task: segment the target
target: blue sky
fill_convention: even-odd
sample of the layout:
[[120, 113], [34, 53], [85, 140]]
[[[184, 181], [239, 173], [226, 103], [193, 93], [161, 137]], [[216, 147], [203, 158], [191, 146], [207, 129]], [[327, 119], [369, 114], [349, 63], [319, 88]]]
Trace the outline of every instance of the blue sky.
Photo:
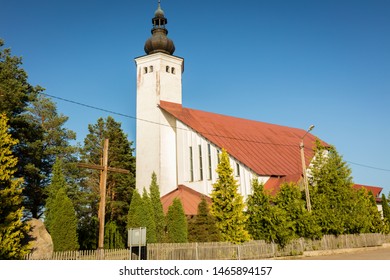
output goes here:
[[[183, 77], [183, 105], [186, 107], [305, 129], [312, 124], [316, 126], [312, 133], [327, 142], [334, 145], [350, 166], [356, 183], [383, 187], [386, 195], [390, 192], [390, 61], [390, 1], [384, 0], [272, 0], [241, 1], [203, 0], [193, 1], [161, 0], [162, 7], [168, 20], [169, 37], [175, 42], [177, 56], [185, 58], [185, 71]], [[0, 36], [15, 55], [23, 57], [23, 68], [28, 72], [30, 84], [43, 86], [48, 94], [135, 117], [136, 76], [134, 58], [144, 55], [143, 46], [150, 33], [152, 16], [157, 7], [157, 0], [36, 0], [0, 1]], [[57, 104], [59, 112], [69, 117], [66, 127], [77, 132], [78, 142], [82, 142], [88, 131], [88, 124], [94, 124], [99, 117], [106, 117], [111, 114], [54, 99]], [[121, 123], [130, 140], [135, 141], [135, 119], [113, 115]]]

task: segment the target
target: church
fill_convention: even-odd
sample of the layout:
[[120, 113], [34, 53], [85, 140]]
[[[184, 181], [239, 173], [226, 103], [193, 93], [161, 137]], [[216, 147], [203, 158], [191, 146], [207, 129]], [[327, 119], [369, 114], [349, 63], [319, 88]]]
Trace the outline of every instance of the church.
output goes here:
[[[167, 19], [159, 3], [152, 20], [152, 35], [144, 44], [145, 55], [135, 58], [137, 78], [136, 103], [136, 187], [141, 192], [150, 185], [152, 172], [156, 173], [165, 211], [174, 199], [179, 196], [187, 215], [195, 215], [202, 196], [209, 196], [217, 179], [216, 169], [219, 161], [219, 154], [223, 148], [229, 153], [231, 165], [239, 187], [239, 193], [246, 199], [251, 193], [251, 180], [256, 177], [270, 193], [275, 193], [283, 182], [302, 182], [303, 170], [300, 145], [304, 137], [304, 161], [307, 166], [313, 157], [313, 149], [316, 137], [306, 130], [223, 115], [184, 107], [182, 103], [182, 76], [184, 72], [184, 59], [173, 55], [176, 48], [172, 40], [168, 38]], [[382, 189], [377, 187], [371, 187], [374, 194], [378, 198]]]

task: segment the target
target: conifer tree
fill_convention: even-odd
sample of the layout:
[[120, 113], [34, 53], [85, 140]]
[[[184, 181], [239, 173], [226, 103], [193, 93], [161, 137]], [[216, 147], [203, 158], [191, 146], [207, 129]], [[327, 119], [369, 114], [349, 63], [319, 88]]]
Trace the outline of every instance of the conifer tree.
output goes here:
[[385, 195], [386, 194], [382, 194], [381, 198], [381, 202], [383, 214], [383, 217], [388, 219], [389, 221], [390, 219], [390, 210], [389, 203]]
[[137, 189], [134, 189], [132, 196], [132, 198], [129, 209], [128, 216], [127, 224], [127, 228], [138, 228], [143, 226], [142, 199]]
[[247, 213], [248, 217], [247, 222], [247, 229], [251, 236], [255, 240], [267, 240], [267, 230], [270, 226], [271, 220], [271, 205], [270, 196], [264, 192], [264, 185], [259, 182], [257, 178], [254, 178], [251, 183], [252, 189], [252, 194], [248, 196], [247, 205]]
[[247, 204], [248, 206], [247, 213], [248, 217], [247, 224], [247, 228], [253, 239], [258, 240], [264, 240], [267, 242], [273, 242], [283, 247], [294, 237], [292, 229], [293, 228], [293, 224], [288, 218], [286, 211], [272, 203], [272, 198], [269, 194], [265, 193], [263, 184], [258, 182], [257, 178], [252, 180], [252, 187], [253, 191], [252, 195], [249, 195]]
[[216, 219], [216, 224], [221, 233], [221, 240], [236, 243], [241, 243], [249, 240], [250, 238], [248, 231], [245, 228], [247, 217], [244, 211], [245, 204], [244, 206], [243, 198], [238, 192], [238, 188], [237, 181], [234, 179], [233, 170], [230, 164], [229, 156], [226, 150], [222, 148], [222, 151], [217, 169], [218, 178], [215, 184], [213, 184], [213, 189], [211, 195], [212, 202], [211, 213]]
[[47, 187], [46, 192], [47, 196], [45, 208], [45, 218], [44, 223], [46, 227], [49, 232], [51, 231], [51, 222], [53, 218], [51, 211], [53, 210], [54, 206], [53, 204], [55, 200], [58, 191], [62, 188], [66, 189], [66, 182], [65, 178], [63, 174], [63, 163], [61, 159], [57, 158], [53, 166], [53, 173], [51, 182], [49, 186]]
[[54, 199], [52, 203], [52, 208], [50, 211], [51, 218], [50, 221], [50, 233], [53, 241], [54, 251], [71, 251], [78, 250], [79, 246], [77, 234], [77, 220], [75, 211], [72, 202], [67, 195], [64, 186], [58, 190]]
[[156, 235], [155, 226], [153, 218], [153, 211], [151, 206], [150, 199], [144, 189], [143, 197], [141, 197], [137, 189], [134, 189], [130, 206], [128, 214], [128, 219], [127, 228], [133, 228], [146, 227], [146, 238], [147, 243], [156, 243]]
[[3, 41], [0, 40], [0, 112], [4, 112], [8, 116], [13, 138], [19, 140], [13, 149], [15, 156], [18, 157], [17, 170], [14, 177], [23, 178], [23, 200], [24, 212], [27, 217], [40, 218], [43, 213], [46, 196], [45, 189], [50, 182], [50, 177], [54, 160], [56, 155], [60, 155], [65, 158], [69, 158], [75, 150], [69, 143], [69, 140], [75, 139], [75, 133], [63, 127], [68, 118], [57, 113], [56, 105], [52, 101], [40, 94], [45, 90], [38, 86], [34, 87], [29, 84], [27, 74], [21, 67], [22, 59], [11, 55], [10, 49], [2, 49]]
[[143, 211], [145, 215], [144, 222], [144, 227], [146, 227], [146, 234], [147, 242], [150, 243], [156, 243], [157, 241], [156, 228], [154, 217], [154, 211], [151, 200], [145, 188], [144, 190], [142, 199]]
[[313, 213], [322, 229], [323, 234], [335, 234], [333, 235], [347, 234], [347, 224], [354, 218], [351, 214], [354, 202], [352, 198], [353, 196], [351, 170], [333, 146], [325, 147], [317, 139], [315, 150], [315, 157], [311, 163], [310, 174], [310, 191]]
[[382, 207], [383, 217], [387, 226], [390, 226], [390, 209], [388, 200], [386, 198], [385, 194], [382, 194], [381, 199], [382, 200], [381, 203]]
[[171, 206], [169, 206], [167, 216], [167, 228], [168, 242], [175, 243], [184, 243], [188, 242], [188, 234], [187, 221], [181, 201], [177, 198], [175, 198]]
[[314, 215], [305, 208], [306, 203], [298, 186], [294, 183], [284, 183], [281, 187], [279, 192], [278, 192], [274, 201], [276, 207], [280, 208], [286, 215], [287, 222], [286, 224], [290, 226], [291, 234], [291, 238], [298, 238], [302, 237], [306, 238], [317, 239], [321, 238], [321, 228], [316, 222]]
[[216, 222], [214, 217], [210, 213], [209, 206], [204, 196], [198, 206], [197, 215], [191, 219], [188, 223], [188, 238], [190, 242], [215, 242], [220, 241], [220, 235], [219, 231], [216, 226]]
[[156, 232], [157, 242], [161, 243], [165, 241], [165, 226], [166, 228], [165, 220], [165, 216], [163, 210], [162, 204], [160, 198], [160, 194], [159, 187], [157, 183], [157, 177], [155, 173], [153, 171], [150, 187], [150, 195], [151, 203], [153, 208], [154, 218], [156, 228]]
[[14, 178], [15, 168], [18, 160], [12, 154], [12, 148], [17, 142], [8, 132], [7, 118], [4, 114], [0, 114], [0, 259], [20, 259], [29, 252], [29, 244], [26, 244], [23, 239], [27, 237], [30, 228], [22, 219], [23, 214], [22, 199], [21, 195], [22, 191], [22, 179], [18, 179]]
[[[113, 117], [110, 116], [105, 119], [99, 118], [96, 123], [88, 126], [89, 133], [84, 140], [84, 145], [81, 151], [81, 161], [87, 163], [100, 164], [102, 154], [104, 139], [109, 139], [108, 166], [129, 170], [130, 174], [122, 174], [113, 172], [109, 172], [107, 178], [106, 213], [105, 220], [108, 223], [114, 221], [122, 235], [123, 240], [127, 240], [127, 223], [130, 203], [132, 194], [135, 187], [135, 158], [133, 154], [132, 142], [127, 139], [127, 135], [123, 131], [119, 122], [115, 121]], [[79, 222], [79, 235], [82, 237], [80, 241], [83, 245], [83, 249], [92, 249], [97, 243], [97, 234], [90, 234], [97, 220], [98, 215], [99, 195], [99, 186], [100, 174], [98, 170], [82, 169], [84, 179], [81, 182], [81, 190], [80, 195], [76, 199]]]
[[105, 225], [104, 240], [104, 248], [107, 249], [123, 249], [125, 248], [125, 244], [123, 239], [118, 227], [114, 221], [110, 221]]

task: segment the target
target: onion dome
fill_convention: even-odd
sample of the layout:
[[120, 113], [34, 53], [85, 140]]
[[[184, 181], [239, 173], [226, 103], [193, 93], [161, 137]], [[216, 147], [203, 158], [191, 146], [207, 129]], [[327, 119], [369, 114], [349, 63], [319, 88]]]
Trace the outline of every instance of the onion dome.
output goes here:
[[160, 1], [159, 1], [157, 10], [155, 12], [153, 20], [152, 18], [153, 27], [151, 30], [152, 35], [145, 43], [144, 49], [147, 54], [151, 54], [161, 52], [171, 55], [175, 52], [175, 47], [173, 41], [167, 37], [168, 31], [165, 27], [167, 23], [167, 19], [166, 19], [163, 11], [160, 6]]

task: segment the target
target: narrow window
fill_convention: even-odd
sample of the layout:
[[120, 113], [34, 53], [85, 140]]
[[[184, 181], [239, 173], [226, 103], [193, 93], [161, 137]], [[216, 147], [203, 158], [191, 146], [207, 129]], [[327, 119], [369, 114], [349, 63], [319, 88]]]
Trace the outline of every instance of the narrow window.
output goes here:
[[173, 66], [171, 69], [171, 73], [174, 74], [175, 74], [175, 68]]
[[197, 146], [199, 147], [199, 163], [200, 177], [201, 182], [203, 179], [203, 165], [202, 156], [202, 152], [201, 145]]
[[147, 67], [144, 67], [144, 74], [147, 74], [148, 72], [148, 71]]
[[212, 180], [212, 170], [211, 155], [211, 146], [212, 145], [208, 144], [208, 179], [211, 180]]
[[170, 67], [168, 66], [166, 66], [166, 72], [169, 73], [170, 71]]
[[239, 163], [236, 163], [236, 176], [239, 177], [240, 175], [240, 167]]
[[153, 66], [149, 66], [149, 72], [153, 72]]
[[194, 180], [193, 165], [193, 154], [192, 147], [189, 147], [190, 165], [190, 182], [193, 182]]

